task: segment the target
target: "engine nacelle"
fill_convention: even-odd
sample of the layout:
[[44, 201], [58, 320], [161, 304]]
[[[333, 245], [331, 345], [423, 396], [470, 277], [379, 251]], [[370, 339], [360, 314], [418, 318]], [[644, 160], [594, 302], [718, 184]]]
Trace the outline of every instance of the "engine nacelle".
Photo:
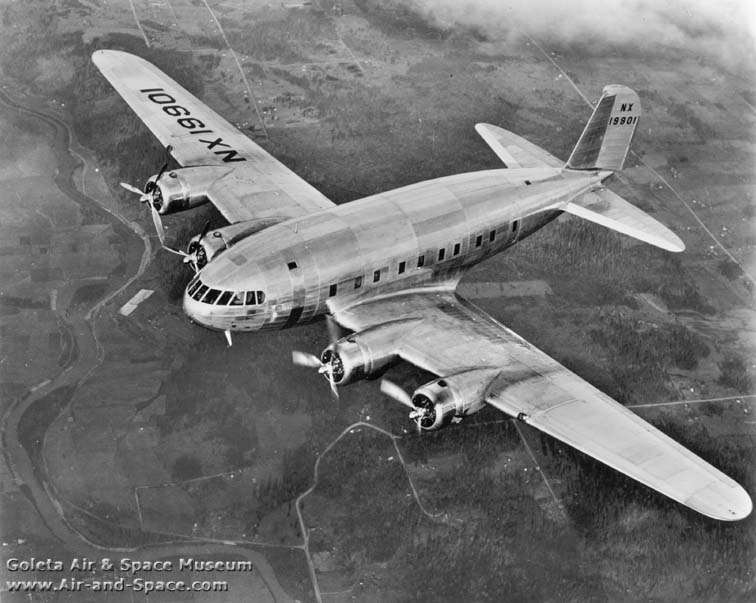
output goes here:
[[406, 319], [383, 324], [345, 337], [328, 346], [321, 355], [321, 363], [328, 368], [326, 375], [330, 374], [335, 384], [343, 385], [362, 379], [377, 377], [397, 359], [396, 350], [396, 341], [417, 323], [420, 319]]
[[485, 404], [485, 392], [492, 380], [500, 373], [500, 369], [483, 368], [466, 371], [447, 377], [434, 380], [418, 388], [412, 395], [412, 403], [417, 409], [412, 415], [423, 430], [437, 430], [450, 424], [455, 418], [459, 420], [480, 410]]
[[285, 218], [275, 217], [269, 218], [240, 222], [212, 230], [203, 235], [202, 233], [193, 236], [190, 240], [187, 247], [187, 253], [196, 257], [197, 268], [201, 269], [210, 261], [220, 253], [239, 241], [247, 237], [273, 225], [283, 220]]
[[208, 192], [212, 185], [221, 178], [231, 172], [231, 168], [218, 166], [201, 166], [178, 169], [163, 174], [156, 184], [155, 180], [156, 176], [150, 178], [145, 187], [145, 193], [152, 193], [152, 203], [159, 213], [163, 215], [184, 211], [201, 205], [209, 201]]

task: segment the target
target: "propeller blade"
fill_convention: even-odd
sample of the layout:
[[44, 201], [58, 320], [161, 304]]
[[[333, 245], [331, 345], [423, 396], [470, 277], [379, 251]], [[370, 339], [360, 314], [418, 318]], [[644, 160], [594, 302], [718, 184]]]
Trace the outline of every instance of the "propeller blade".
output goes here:
[[292, 350], [292, 360], [293, 364], [300, 366], [311, 368], [321, 368], [321, 363], [318, 357], [312, 354], [307, 353], [296, 350]]
[[203, 228], [197, 241], [198, 245], [206, 235], [209, 230], [210, 226], [210, 222], [208, 219], [205, 224]]
[[[199, 268], [196, 260], [196, 256], [194, 254], [190, 254], [183, 252], [178, 252], [184, 256], [183, 262], [191, 264], [193, 270], [194, 270], [195, 274], [199, 272]], [[171, 251], [176, 251], [175, 249]]]
[[380, 390], [381, 392], [415, 411], [416, 407], [412, 403], [410, 395], [398, 385], [387, 379], [382, 379], [380, 383]]
[[328, 334], [329, 339], [329, 343], [334, 343], [340, 339], [341, 337], [340, 327], [332, 315], [328, 314], [326, 316], [326, 323]]
[[331, 389], [332, 395], [338, 400], [339, 396], [338, 390], [333, 376], [333, 371], [332, 366], [329, 362], [327, 372], [329, 384]]
[[163, 174], [166, 170], [169, 164], [169, 161], [166, 161], [162, 166], [159, 171], [154, 181], [156, 185], [157, 183]]
[[161, 246], [165, 247], [164, 240], [165, 242], [165, 232], [160, 215], [155, 207], [151, 203], [150, 205], [151, 213], [153, 221]]
[[137, 194], [141, 196], [143, 195], [143, 191], [132, 185], [124, 182], [120, 182], [120, 186], [125, 189], [133, 193]]
[[162, 248], [167, 251], [184, 258], [184, 262], [191, 262], [192, 259], [186, 252], [163, 245], [162, 244]]

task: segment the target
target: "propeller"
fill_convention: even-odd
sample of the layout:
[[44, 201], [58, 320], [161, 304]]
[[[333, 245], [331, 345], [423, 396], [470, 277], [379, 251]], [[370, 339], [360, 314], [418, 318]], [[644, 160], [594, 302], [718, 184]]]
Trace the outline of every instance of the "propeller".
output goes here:
[[[194, 269], [195, 273], [199, 271], [200, 267], [200, 253], [204, 254], [201, 242], [210, 230], [210, 222], [208, 219], [205, 224], [197, 239], [190, 242], [188, 250], [184, 255], [184, 263], [190, 263]], [[203, 268], [206, 263], [206, 256], [205, 260], [202, 264]]]
[[409, 414], [409, 418], [414, 421], [418, 434], [422, 432], [423, 428], [421, 422], [429, 412], [428, 408], [417, 407], [413, 404], [411, 396], [401, 387], [395, 383], [385, 378], [380, 381], [380, 391], [389, 397], [412, 409]]
[[120, 186], [125, 189], [140, 196], [140, 202], [144, 203], [150, 199], [151, 195], [142, 191], [136, 187], [130, 184], [124, 182], [120, 182]]
[[[154, 179], [148, 180], [144, 191], [139, 190], [138, 188], [128, 183], [120, 182], [120, 186], [126, 190], [139, 195], [139, 202], [144, 203], [149, 202], [150, 211], [153, 223], [161, 246], [164, 250], [184, 258], [184, 263], [190, 263], [195, 273], [199, 272], [198, 259], [198, 251], [200, 247], [199, 243], [209, 230], [210, 221], [206, 223], [200, 236], [197, 242], [197, 249], [192, 253], [188, 253], [178, 249], [171, 248], [165, 244], [165, 231], [159, 211], [156, 205], [158, 200], [155, 193], [159, 191], [158, 182], [168, 168], [169, 160], [166, 160], [159, 170]], [[172, 150], [172, 146], [170, 145], [165, 148], [169, 154]]]
[[322, 362], [316, 355], [296, 350], [292, 350], [292, 360], [293, 364], [307, 368], [317, 368], [319, 373], [325, 375], [329, 383], [333, 395], [337, 398], [339, 397], [337, 386], [333, 374], [333, 367], [331, 362]]
[[[333, 396], [338, 399], [339, 395], [336, 383], [334, 377], [334, 369], [332, 360], [333, 352], [330, 354], [323, 353], [328, 358], [325, 362], [313, 354], [296, 350], [292, 350], [292, 361], [294, 365], [310, 368], [317, 368], [319, 373], [324, 375], [328, 381]], [[326, 322], [330, 346], [340, 339], [340, 326], [330, 314], [326, 316]]]
[[414, 410], [415, 410], [415, 406], [412, 404], [411, 397], [405, 390], [395, 383], [385, 378], [380, 381], [380, 391], [389, 397]]
[[313, 354], [308, 353], [297, 350], [292, 350], [292, 360], [293, 364], [309, 368], [321, 368], [321, 363], [319, 358]]

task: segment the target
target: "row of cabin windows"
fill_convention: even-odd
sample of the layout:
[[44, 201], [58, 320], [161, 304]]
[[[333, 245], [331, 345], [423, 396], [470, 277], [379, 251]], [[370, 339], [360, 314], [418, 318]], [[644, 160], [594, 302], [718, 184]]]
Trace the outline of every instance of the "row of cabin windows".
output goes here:
[[[403, 274], [406, 270], [406, 261], [402, 261], [398, 263], [397, 274]], [[417, 260], [417, 268], [422, 268], [425, 264], [425, 254], [420, 254]], [[457, 256], [461, 250], [461, 243], [455, 243], [453, 247], [452, 257]], [[446, 254], [446, 248], [440, 248], [438, 252], [438, 261], [444, 261]], [[329, 287], [329, 297], [335, 296], [337, 292], [337, 284], [331, 284]], [[379, 269], [374, 271], [373, 276], [373, 282], [376, 283], [380, 281], [381, 274], [381, 270]], [[357, 276], [354, 282], [354, 289], [359, 289], [362, 285], [362, 276]], [[477, 235], [475, 241], [475, 247], [478, 248], [482, 246], [483, 239], [483, 235]], [[488, 235], [488, 240], [493, 243], [496, 238], [496, 229], [492, 229]], [[519, 221], [515, 220], [512, 224], [511, 231], [516, 232]], [[291, 264], [297, 265], [293, 262], [289, 264], [291, 270]]]
[[199, 278], [197, 278], [189, 284], [187, 291], [190, 297], [195, 300], [203, 303], [226, 306], [226, 305], [235, 306], [263, 304], [266, 294], [262, 291], [224, 291], [211, 288], [201, 282]]

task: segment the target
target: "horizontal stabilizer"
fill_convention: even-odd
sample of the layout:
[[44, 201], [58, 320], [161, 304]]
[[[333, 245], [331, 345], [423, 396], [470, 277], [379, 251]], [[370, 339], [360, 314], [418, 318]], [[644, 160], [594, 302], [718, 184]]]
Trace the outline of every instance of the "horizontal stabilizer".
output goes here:
[[600, 188], [580, 196], [561, 207], [562, 210], [663, 249], [674, 252], [680, 252], [684, 250], [685, 246], [681, 239], [665, 226], [638, 208], [606, 188]]
[[564, 163], [543, 149], [519, 136], [499, 127], [484, 123], [479, 123], [474, 127], [478, 133], [508, 168], [540, 168], [545, 167], [562, 168]]

